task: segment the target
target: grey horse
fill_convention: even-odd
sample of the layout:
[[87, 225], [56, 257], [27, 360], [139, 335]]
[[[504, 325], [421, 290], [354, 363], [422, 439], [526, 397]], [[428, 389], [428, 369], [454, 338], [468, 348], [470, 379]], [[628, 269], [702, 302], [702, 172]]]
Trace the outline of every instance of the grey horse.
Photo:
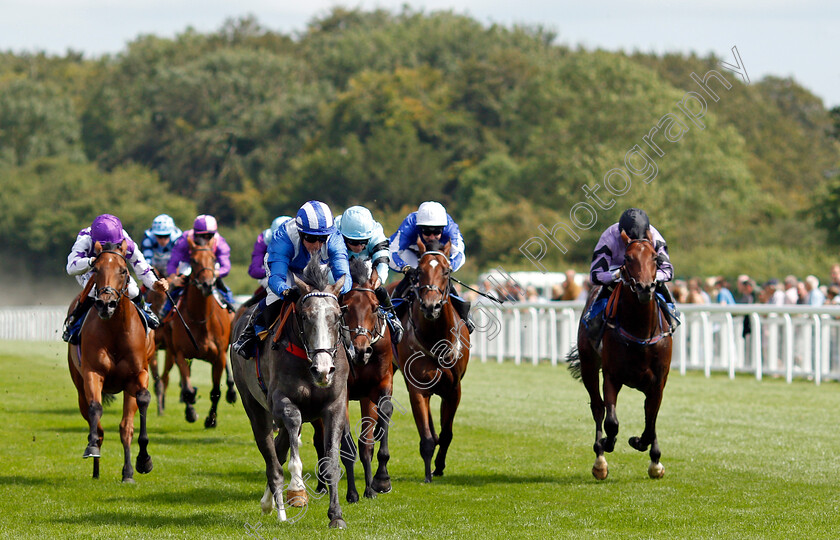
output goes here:
[[[326, 479], [329, 490], [329, 527], [346, 528], [338, 501], [339, 457], [340, 438], [347, 421], [347, 382], [349, 367], [344, 347], [340, 339], [341, 312], [337, 297], [345, 278], [330, 286], [328, 270], [320, 266], [317, 256], [313, 256], [303, 272], [303, 279], [293, 277], [301, 295], [296, 304], [296, 313], [288, 318], [283, 329], [283, 338], [276, 344], [272, 338], [261, 341], [256, 359], [245, 360], [237, 354], [231, 354], [234, 379], [251, 424], [256, 443], [266, 463], [267, 487], [260, 502], [264, 514], [277, 508], [279, 521], [287, 521], [286, 508], [305, 506], [308, 500], [300, 456], [300, 430], [303, 422], [323, 422], [325, 457], [318, 464], [318, 474]], [[290, 479], [286, 500], [283, 497], [284, 480], [282, 466], [290, 449], [289, 465]], [[240, 335], [251, 313], [247, 312], [235, 322], [234, 336]], [[273, 423], [281, 429], [272, 442]]]

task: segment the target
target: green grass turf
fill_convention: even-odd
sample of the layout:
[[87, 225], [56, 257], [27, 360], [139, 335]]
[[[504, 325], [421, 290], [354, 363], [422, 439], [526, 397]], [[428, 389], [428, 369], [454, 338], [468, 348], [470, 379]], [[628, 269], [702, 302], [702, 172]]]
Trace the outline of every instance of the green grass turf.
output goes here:
[[[840, 538], [840, 434], [837, 429], [838, 385], [780, 381], [671, 374], [658, 423], [665, 477], [655, 481], [647, 478], [648, 457], [625, 444], [630, 435], [639, 435], [643, 426], [642, 395], [628, 388], [619, 395], [620, 442], [609, 458], [610, 476], [602, 483], [591, 477], [593, 425], [584, 388], [561, 367], [472, 362], [466, 376], [445, 475], [426, 486], [411, 412], [394, 411], [390, 433], [393, 492], [352, 505], [344, 503], [344, 481], [340, 486], [347, 531], [328, 531], [327, 498], [312, 502], [305, 516], [292, 525], [260, 512], [259, 501], [265, 486], [264, 467], [240, 403], [220, 405], [219, 428], [207, 431], [202, 425], [209, 406], [209, 364], [194, 362], [194, 381], [199, 387], [199, 422], [186, 424], [175, 386], [169, 388], [166, 416], [150, 415], [150, 447], [155, 469], [148, 475], [135, 474], [137, 485], [120, 484], [122, 453], [118, 430], [121, 397], [103, 413], [104, 439], [100, 480], [91, 480], [92, 461], [80, 459], [86, 444], [87, 425], [78, 411], [63, 344], [0, 341], [0, 537], [13, 538], [249, 538], [246, 526], [257, 527], [260, 538], [594, 538]], [[309, 426], [304, 427], [304, 472], [313, 473], [316, 464]], [[399, 374], [395, 381], [395, 400], [408, 407], [405, 383]], [[353, 403], [353, 421], [359, 420], [358, 404]]]

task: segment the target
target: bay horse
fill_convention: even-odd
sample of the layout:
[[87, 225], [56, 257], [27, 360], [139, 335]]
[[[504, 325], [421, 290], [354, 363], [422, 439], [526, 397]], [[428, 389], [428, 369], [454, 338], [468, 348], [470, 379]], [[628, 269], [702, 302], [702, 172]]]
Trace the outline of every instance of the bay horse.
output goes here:
[[[295, 304], [291, 304], [280, 323], [272, 325], [268, 337], [258, 345], [256, 358], [247, 360], [231, 352], [234, 378], [251, 425], [256, 443], [265, 461], [267, 485], [260, 502], [263, 513], [269, 513], [276, 507], [279, 521], [287, 521], [286, 506], [306, 506], [308, 497], [302, 476], [303, 469], [300, 454], [300, 431], [303, 422], [323, 422], [325, 458], [319, 461], [317, 474], [326, 479], [329, 490], [328, 518], [330, 528], [346, 528], [338, 501], [339, 453], [340, 438], [347, 425], [347, 380], [349, 367], [344, 348], [340, 340], [341, 311], [337, 296], [344, 282], [344, 275], [333, 285], [329, 284], [328, 270], [320, 268], [317, 253], [312, 255], [301, 279], [293, 276], [301, 295]], [[284, 481], [282, 466], [288, 454], [290, 479], [285, 500], [283, 495]], [[250, 316], [238, 318], [234, 328], [234, 335], [241, 334]], [[281, 428], [272, 441], [272, 429], [275, 424]]]
[[[168, 386], [168, 374], [172, 360], [177, 365], [181, 376], [181, 398], [185, 404], [185, 417], [188, 422], [195, 422], [197, 416], [194, 407], [198, 390], [190, 384], [191, 366], [186, 359], [203, 359], [212, 365], [211, 407], [204, 424], [206, 428], [214, 428], [217, 424], [217, 406], [221, 396], [220, 384], [222, 373], [227, 372], [227, 384], [226, 401], [232, 404], [236, 402], [236, 393], [227, 363], [228, 348], [231, 334], [232, 314], [215, 299], [213, 292], [216, 280], [216, 257], [214, 251], [204, 238], [194, 240], [188, 237], [191, 270], [188, 283], [182, 297], [178, 303], [180, 307], [173, 306], [173, 310], [180, 308], [184, 322], [176, 315], [167, 322], [164, 334], [169, 333], [168, 353], [163, 375], [164, 389]], [[188, 334], [186, 325], [199, 346], [197, 350]]]
[[148, 453], [147, 412], [151, 399], [148, 389], [149, 375], [148, 369], [149, 359], [155, 352], [153, 337], [146, 330], [140, 314], [127, 294], [130, 278], [126, 257], [127, 245], [124, 240], [121, 244], [106, 244], [104, 248], [98, 241], [94, 247], [93, 275], [79, 300], [83, 299], [93, 286], [95, 298], [94, 306], [98, 317], [89, 312], [82, 326], [79, 345], [68, 344], [68, 361], [71, 377], [77, 390], [80, 414], [89, 422], [88, 444], [83, 455], [84, 459], [93, 457], [93, 478], [99, 478], [99, 460], [104, 433], [101, 423], [103, 397], [123, 391], [123, 414], [120, 426], [120, 436], [124, 449], [123, 482], [133, 483], [134, 469], [131, 464], [130, 447], [134, 433], [134, 416], [139, 409], [140, 415], [139, 453], [136, 462], [136, 471], [142, 474], [150, 472], [154, 466]]
[[[343, 317], [353, 343], [356, 357], [349, 359], [352, 363], [347, 383], [348, 400], [358, 400], [360, 404], [362, 418], [358, 430], [358, 454], [349, 425], [341, 440], [341, 458], [347, 474], [347, 489], [346, 500], [351, 503], [358, 502], [359, 496], [355, 485], [354, 464], [359, 455], [364, 470], [365, 480], [364, 498], [375, 498], [378, 493], [387, 493], [391, 491], [391, 484], [387, 466], [390, 456], [388, 444], [388, 426], [393, 413], [392, 401], [394, 352], [392, 347], [390, 329], [381, 310], [374, 291], [382, 284], [376, 270], [369, 271], [367, 264], [358, 257], [349, 260], [350, 275], [354, 286], [340, 298]], [[320, 459], [323, 455], [321, 425], [315, 424], [314, 444]], [[374, 476], [371, 466], [376, 441], [381, 442], [377, 455], [378, 467]], [[319, 478], [318, 491], [324, 490], [323, 480]]]
[[[413, 414], [420, 438], [420, 454], [425, 464], [425, 482], [432, 482], [432, 476], [442, 476], [445, 466], [446, 455], [453, 438], [454, 418], [461, 399], [461, 380], [465, 374], [469, 360], [470, 338], [466, 325], [460, 318], [449, 300], [451, 267], [449, 260], [451, 242], [442, 247], [438, 241], [431, 241], [427, 247], [419, 238], [417, 243], [419, 251], [418, 266], [412, 277], [413, 300], [401, 320], [406, 331], [398, 346], [397, 362], [406, 382]], [[433, 394], [441, 397], [441, 430], [439, 435], [435, 433], [429, 402]], [[433, 473], [431, 466], [435, 446], [439, 446]]]
[[[628, 441], [631, 447], [639, 451], [649, 450], [650, 462], [648, 473], [651, 478], [661, 478], [664, 473], [655, 425], [670, 367], [672, 348], [671, 327], [656, 298], [656, 253], [650, 232], [646, 238], [631, 240], [623, 230], [621, 236], [626, 246], [624, 264], [621, 268], [621, 280], [612, 293], [607, 306], [605, 328], [600, 351], [590, 340], [583, 319], [579, 325], [577, 349], [572, 351], [567, 358], [570, 362], [568, 368], [574, 377], [581, 380], [589, 394], [591, 411], [596, 425], [595, 442], [593, 447], [596, 457], [592, 470], [593, 475], [601, 480], [608, 476], [608, 466], [603, 452], [613, 452], [619, 425], [616, 410], [617, 396], [623, 385], [644, 392], [645, 427], [641, 437], [631, 437]], [[598, 293], [596, 287], [590, 294], [584, 313]], [[599, 388], [599, 371], [603, 373], [603, 400]], [[602, 436], [602, 420], [607, 437]]]

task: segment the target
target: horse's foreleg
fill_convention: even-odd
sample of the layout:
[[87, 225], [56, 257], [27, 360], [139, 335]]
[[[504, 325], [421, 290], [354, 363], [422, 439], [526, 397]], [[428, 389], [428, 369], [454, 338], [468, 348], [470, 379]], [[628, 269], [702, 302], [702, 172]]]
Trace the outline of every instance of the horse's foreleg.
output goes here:
[[[313, 438], [313, 443], [319, 463], [323, 459], [325, 454], [324, 445], [324, 432], [323, 423], [320, 419], [313, 422], [312, 423], [314, 429]], [[316, 469], [317, 484], [316, 493], [321, 494], [327, 493], [328, 490], [323, 478]]]
[[132, 466], [130, 456], [131, 451], [130, 446], [133, 438], [134, 430], [134, 416], [138, 408], [137, 400], [129, 392], [127, 388], [124, 392], [123, 417], [120, 426], [120, 435], [124, 450], [124, 464], [122, 472], [122, 481], [125, 483], [134, 483], [133, 475], [135, 470]]
[[655, 429], [656, 420], [661, 403], [663, 388], [660, 386], [654, 386], [647, 391], [645, 399], [645, 429], [640, 437], [631, 437], [628, 441], [631, 447], [639, 451], [645, 451], [650, 445], [650, 451], [649, 453], [651, 461], [648, 471], [650, 478], [661, 478], [664, 474], [664, 468], [659, 461], [661, 456]]
[[173, 355], [171, 351], [171, 343], [166, 343], [164, 350], [164, 366], [162, 374], [159, 376], [162, 384], [162, 390], [161, 401], [159, 404], [159, 410], [162, 412], [165, 408], [165, 398], [169, 383], [169, 374], [174, 364]]
[[213, 387], [210, 394], [211, 400], [211, 407], [205, 422], [205, 428], [215, 428], [217, 424], [217, 408], [221, 395], [220, 385], [221, 383], [221, 376], [224, 370], [225, 359], [222, 355], [212, 360], [212, 377]]
[[342, 529], [346, 528], [346, 524], [342, 517], [338, 494], [338, 482], [340, 478], [339, 456], [340, 438], [348, 425], [346, 400], [337, 400], [326, 413], [323, 418], [325, 436], [324, 440], [325, 456], [318, 468], [325, 478], [329, 488], [329, 500], [328, 516], [330, 520], [329, 527]]
[[600, 442], [605, 452], [612, 452], [614, 449], [616, 438], [619, 428], [619, 424], [616, 412], [616, 408], [617, 396], [621, 388], [621, 384], [613, 381], [611, 377], [605, 373], [604, 378], [603, 390], [606, 416], [604, 426], [606, 437], [601, 439]]
[[437, 455], [435, 459], [435, 468], [433, 475], [438, 476], [442, 476], [445, 468], [445, 463], [447, 452], [453, 438], [453, 431], [454, 417], [460, 402], [461, 396], [461, 392], [460, 383], [458, 383], [449, 395], [442, 398], [441, 405], [441, 430], [439, 438], [439, 447]]
[[136, 470], [141, 474], [145, 474], [151, 472], [153, 465], [152, 459], [148, 453], [147, 449], [149, 440], [147, 432], [147, 414], [151, 399], [151, 395], [146, 388], [141, 388], [136, 395], [136, 401], [138, 406], [140, 417], [140, 433], [138, 439], [139, 451], [135, 466]]
[[275, 449], [276, 442], [273, 438], [273, 420], [271, 416], [253, 396], [246, 389], [241, 394], [243, 406], [249, 419], [256, 444], [265, 461], [267, 485], [263, 496], [260, 501], [262, 513], [270, 513], [276, 506], [278, 510], [278, 519], [286, 522], [286, 514], [283, 502], [283, 473]]
[[[342, 430], [340, 441], [339, 457], [345, 469], [347, 478], [347, 488], [346, 499], [348, 503], [353, 503], [358, 502], [359, 498], [355, 483], [355, 472], [354, 468], [358, 453], [349, 424], [349, 417]], [[323, 430], [322, 437], [322, 445], [325, 445], [327, 432]], [[319, 456], [319, 462], [327, 457], [325, 448], [324, 455]], [[320, 474], [321, 467], [319, 467], [319, 477], [327, 478]]]
[[100, 456], [101, 441], [104, 433], [100, 422], [103, 413], [102, 398], [102, 393], [103, 377], [97, 373], [89, 371], [83, 374], [85, 399], [87, 404], [86, 416], [89, 423], [89, 430], [88, 445], [83, 455], [83, 458], [94, 457], [94, 478], [98, 478], [98, 462], [96, 461]]
[[389, 424], [393, 415], [393, 405], [391, 399], [391, 386], [380, 389], [381, 394], [378, 401], [378, 411], [377, 430], [374, 435], [374, 440], [379, 440], [380, 444], [377, 455], [378, 467], [371, 486], [377, 493], [388, 493], [392, 490], [389, 474], [387, 470], [387, 464], [390, 458], [388, 443], [388, 438]]
[[[235, 404], [237, 399], [237, 394], [234, 385], [233, 377], [232, 377], [229, 363], [225, 357], [226, 386], [227, 384], [226, 401], [231, 404]], [[226, 358], [226, 352], [225, 355]]]
[[[280, 419], [284, 426], [288, 435], [289, 447], [289, 465], [290, 479], [286, 499], [289, 505], [297, 507], [307, 505], [308, 499], [302, 477], [302, 464], [300, 456], [300, 450], [299, 437], [302, 420], [300, 410], [286, 397], [275, 397], [273, 404], [273, 417]], [[279, 456], [281, 460], [286, 456]]]
[[193, 406], [196, 402], [197, 388], [193, 387], [190, 382], [190, 367], [181, 351], [175, 352], [175, 362], [179, 370], [181, 378], [181, 399], [185, 404], [185, 419], [190, 423], [197, 421], [197, 414]]
[[435, 443], [428, 423], [429, 415], [429, 397], [412, 390], [409, 385], [409, 396], [413, 414], [420, 438], [419, 450], [425, 466], [425, 482], [429, 484], [432, 480], [431, 461], [434, 453]]
[[361, 403], [362, 418], [360, 423], [358, 444], [360, 460], [364, 469], [365, 485], [364, 496], [367, 498], [375, 498], [377, 493], [372, 487], [373, 477], [371, 463], [373, 458], [374, 444], [374, 434], [379, 418], [378, 412], [371, 397], [361, 398]]

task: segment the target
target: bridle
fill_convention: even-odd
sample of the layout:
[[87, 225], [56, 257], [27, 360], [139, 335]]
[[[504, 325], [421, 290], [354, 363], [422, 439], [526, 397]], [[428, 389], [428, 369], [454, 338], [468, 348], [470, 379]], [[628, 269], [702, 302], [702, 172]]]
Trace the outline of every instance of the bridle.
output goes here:
[[213, 262], [211, 267], [203, 266], [199, 267], [198, 269], [193, 271], [189, 282], [196, 287], [200, 287], [201, 283], [197, 278], [204, 272], [211, 272], [215, 275], [215, 265], [216, 257], [211, 248], [206, 246], [201, 246], [191, 249], [190, 254], [190, 261], [191, 265], [197, 265], [198, 262], [193, 255], [196, 252], [211, 252]]
[[[630, 289], [634, 294], [638, 294], [639, 283], [634, 277], [630, 275], [625, 263], [620, 267], [621, 277], [622, 281], [628, 285]], [[628, 246], [637, 243], [649, 243], [653, 248], [653, 242], [646, 238], [642, 239], [634, 239], [629, 241]]]
[[[122, 296], [126, 296], [130, 281], [130, 274], [126, 272], [125, 280], [122, 286], [119, 290], [111, 286], [107, 286], [100, 288], [96, 282], [94, 282], [94, 297], [98, 299], [102, 294], [110, 294], [115, 295], [119, 300]], [[94, 267], [102, 255], [107, 253], [117, 255], [122, 259], [126, 266], [127, 271], [128, 262], [123, 254], [114, 250], [102, 250], [95, 256], [94, 263]]]
[[[303, 324], [300, 313], [302, 309], [295, 309], [295, 315], [297, 320], [299, 337], [307, 358], [311, 365], [312, 361], [312, 354], [325, 353], [334, 358], [341, 337], [336, 333], [336, 340], [333, 347], [329, 349], [322, 348], [310, 349], [307, 342], [303, 329]], [[314, 298], [329, 298], [333, 300], [338, 304], [338, 298], [332, 293], [321, 291], [314, 291], [305, 295], [298, 300], [298, 304], [301, 308], [307, 299]], [[341, 318], [337, 323], [337, 328], [341, 328]]]
[[[378, 304], [375, 304], [372, 309], [377, 315], [377, 320], [372, 331], [362, 326], [357, 327], [352, 329], [347, 326], [342, 325], [341, 328], [348, 331], [351, 335], [351, 340], [354, 336], [362, 335], [367, 336], [372, 346], [384, 336], [385, 328], [385, 316], [382, 312], [378, 310]], [[368, 288], [351, 288], [344, 296], [354, 292], [362, 292], [373, 293], [375, 298], [375, 290]], [[343, 314], [347, 306], [342, 306], [342, 312]]]
[[[449, 300], [449, 293], [450, 289], [449, 284], [449, 277], [447, 277], [447, 285], [444, 286], [445, 290], [443, 290], [435, 284], [423, 285], [419, 285], [413, 281], [415, 281], [416, 274], [412, 278], [412, 289], [414, 292], [417, 299], [420, 300], [420, 292], [425, 290], [438, 292], [442, 295], [441, 306], [445, 305]], [[426, 251], [418, 258], [418, 267], [423, 258], [428, 255], [438, 255], [444, 258], [447, 269], [449, 268], [448, 256], [444, 253], [439, 251]]]

